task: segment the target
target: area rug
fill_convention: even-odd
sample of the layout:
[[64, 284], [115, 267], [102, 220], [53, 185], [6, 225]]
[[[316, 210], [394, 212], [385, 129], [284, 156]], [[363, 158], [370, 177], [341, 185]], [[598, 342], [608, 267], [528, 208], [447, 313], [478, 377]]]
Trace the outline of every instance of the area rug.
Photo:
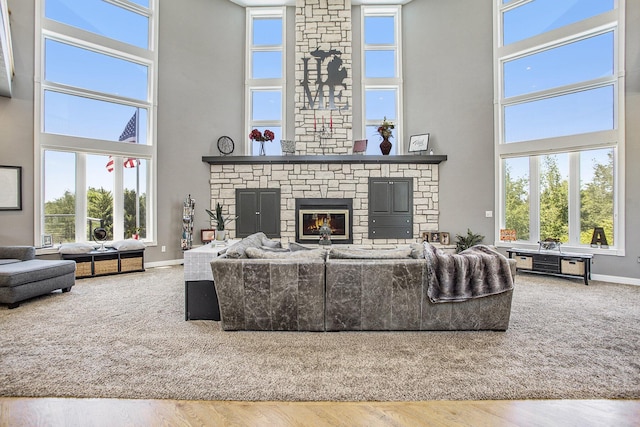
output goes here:
[[183, 267], [151, 268], [145, 272], [78, 280], [70, 293], [57, 293], [27, 301], [14, 311], [0, 306], [0, 396], [229, 400], [318, 401], [401, 401], [434, 400], [640, 398], [640, 287], [591, 281], [588, 287], [582, 281], [529, 274], [517, 274], [510, 328], [505, 332], [345, 332], [341, 333], [223, 332], [216, 321], [185, 321]]

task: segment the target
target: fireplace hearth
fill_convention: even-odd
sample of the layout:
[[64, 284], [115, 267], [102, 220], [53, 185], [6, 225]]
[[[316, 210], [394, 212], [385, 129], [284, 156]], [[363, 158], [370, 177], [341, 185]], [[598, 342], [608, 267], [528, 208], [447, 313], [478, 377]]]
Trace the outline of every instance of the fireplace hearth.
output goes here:
[[353, 243], [352, 228], [352, 218], [353, 214], [352, 203], [352, 199], [318, 198], [320, 199], [296, 199], [296, 242], [301, 243], [318, 243], [320, 235], [319, 231], [321, 227], [326, 221], [331, 230], [331, 241], [334, 243]]

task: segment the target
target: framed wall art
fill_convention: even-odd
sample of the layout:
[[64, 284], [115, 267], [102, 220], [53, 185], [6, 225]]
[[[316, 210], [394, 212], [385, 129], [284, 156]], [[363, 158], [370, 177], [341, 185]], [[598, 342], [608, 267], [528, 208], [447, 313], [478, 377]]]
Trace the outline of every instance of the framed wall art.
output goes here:
[[8, 166], [0, 165], [0, 210], [22, 210], [22, 167], [18, 166]]
[[450, 243], [450, 233], [448, 232], [440, 232], [439, 241], [442, 245], [449, 245]]
[[215, 229], [202, 229], [201, 232], [201, 241], [205, 244], [215, 240]]
[[408, 152], [414, 152], [427, 151], [429, 143], [429, 135], [431, 134], [425, 133], [427, 134], [413, 135], [410, 138]]

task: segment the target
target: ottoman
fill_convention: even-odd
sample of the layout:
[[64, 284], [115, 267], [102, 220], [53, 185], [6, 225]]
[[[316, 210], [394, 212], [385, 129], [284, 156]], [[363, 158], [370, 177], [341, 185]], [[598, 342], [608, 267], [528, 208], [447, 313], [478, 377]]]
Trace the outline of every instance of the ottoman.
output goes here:
[[7, 304], [9, 309], [17, 308], [21, 301], [49, 293], [60, 288], [64, 292], [68, 292], [75, 283], [75, 262], [63, 260], [47, 260], [33, 259], [21, 261], [16, 259], [11, 262], [4, 260], [0, 265], [0, 303]]

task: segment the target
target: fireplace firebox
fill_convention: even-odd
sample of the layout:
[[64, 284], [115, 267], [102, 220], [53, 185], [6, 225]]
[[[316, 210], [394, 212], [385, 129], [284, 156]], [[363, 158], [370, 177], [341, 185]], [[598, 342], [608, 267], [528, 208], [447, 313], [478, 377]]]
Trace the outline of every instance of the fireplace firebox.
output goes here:
[[331, 230], [331, 241], [334, 243], [353, 243], [352, 230], [352, 199], [339, 199], [323, 198], [321, 199], [296, 199], [296, 242], [303, 243], [318, 243], [320, 235], [320, 228], [326, 221]]

